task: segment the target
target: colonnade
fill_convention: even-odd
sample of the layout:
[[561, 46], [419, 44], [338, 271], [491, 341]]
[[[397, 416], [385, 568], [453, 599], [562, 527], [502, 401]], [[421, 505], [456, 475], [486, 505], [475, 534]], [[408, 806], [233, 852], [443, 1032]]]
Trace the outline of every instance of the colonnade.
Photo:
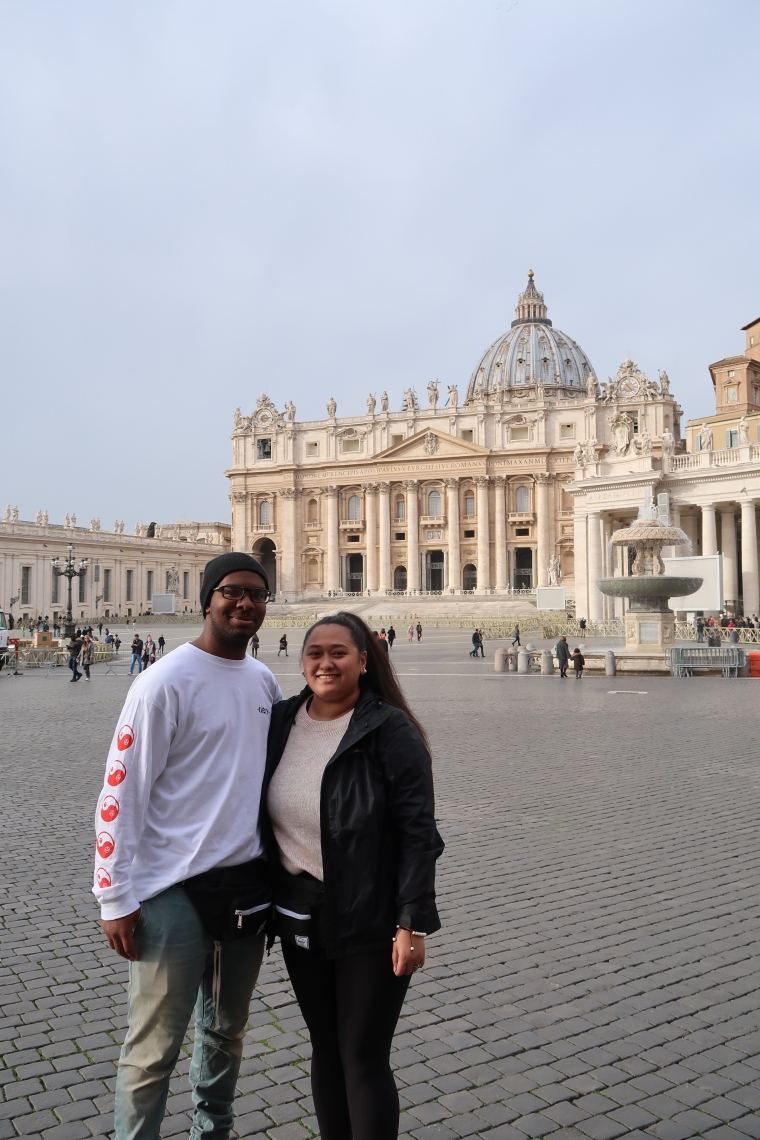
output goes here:
[[[467, 482], [474, 483], [475, 515], [464, 519], [475, 531], [475, 539], [461, 538], [460, 498], [463, 480], [456, 476], [444, 478], [445, 498], [439, 525], [432, 517], [428, 525], [442, 532], [438, 546], [446, 552], [448, 588], [461, 589], [463, 566], [469, 560], [477, 564], [477, 589], [506, 592], [509, 582], [507, 477], [480, 475]], [[392, 541], [394, 528], [405, 533], [406, 590], [417, 591], [425, 588], [420, 546], [420, 519], [427, 511], [420, 508], [420, 497], [427, 489], [424, 481], [412, 478], [394, 484], [384, 481], [361, 483], [364, 503], [362, 520], [355, 520], [364, 540], [355, 546], [365, 559], [365, 589], [385, 592], [394, 589], [392, 553], [399, 545]], [[534, 585], [548, 584], [548, 568], [555, 546], [554, 480], [551, 474], [526, 475], [524, 485], [533, 485], [534, 525], [522, 545], [533, 548]], [[340, 488], [336, 486], [321, 487], [324, 563], [323, 588], [329, 592], [341, 589], [341, 545]], [[300, 489], [284, 488], [278, 492], [282, 499], [278, 544], [281, 548], [282, 589], [297, 592], [296, 558], [304, 539], [299, 532], [295, 502], [303, 493]], [[402, 490], [406, 509], [404, 519], [392, 519], [391, 496]], [[473, 543], [476, 554], [463, 559], [462, 546]], [[432, 547], [432, 540], [423, 539], [427, 548]]]

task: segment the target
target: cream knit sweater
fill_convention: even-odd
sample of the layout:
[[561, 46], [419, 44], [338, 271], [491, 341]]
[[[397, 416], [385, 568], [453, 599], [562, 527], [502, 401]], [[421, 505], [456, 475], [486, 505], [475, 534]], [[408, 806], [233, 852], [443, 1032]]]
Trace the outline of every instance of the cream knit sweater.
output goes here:
[[353, 710], [333, 721], [317, 721], [310, 717], [304, 703], [299, 710], [281, 759], [270, 784], [267, 803], [283, 866], [291, 875], [305, 871], [323, 882], [320, 817], [320, 798], [322, 777], [327, 764], [337, 749], [348, 727]]

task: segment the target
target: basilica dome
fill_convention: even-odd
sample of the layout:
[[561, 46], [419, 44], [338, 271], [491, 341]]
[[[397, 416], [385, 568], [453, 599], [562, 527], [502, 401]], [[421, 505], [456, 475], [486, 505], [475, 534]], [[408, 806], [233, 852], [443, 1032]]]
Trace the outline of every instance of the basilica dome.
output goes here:
[[476, 366], [469, 384], [466, 399], [467, 403], [489, 392], [497, 392], [503, 388], [522, 390], [538, 384], [571, 389], [579, 392], [586, 388], [588, 375], [594, 371], [585, 353], [571, 337], [553, 327], [548, 317], [543, 295], [536, 288], [531, 269], [526, 289], [518, 298], [516, 317], [509, 330], [488, 348]]

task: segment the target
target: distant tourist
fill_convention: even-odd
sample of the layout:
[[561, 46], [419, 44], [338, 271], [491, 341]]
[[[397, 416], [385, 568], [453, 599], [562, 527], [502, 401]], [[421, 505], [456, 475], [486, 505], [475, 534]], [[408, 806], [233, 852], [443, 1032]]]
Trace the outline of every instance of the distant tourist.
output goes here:
[[99, 635], [102, 635], [103, 626], [103, 622], [101, 620], [98, 624]]
[[697, 617], [696, 621], [697, 639], [699, 643], [704, 643], [704, 633], [705, 625], [704, 621], [702, 617]]
[[417, 641], [420, 642], [422, 635], [422, 627], [420, 622], [418, 621], [416, 627]]
[[576, 680], [582, 679], [582, 673], [585, 663], [585, 659], [579, 648], [574, 648], [572, 656], [573, 668], [574, 668]]
[[386, 630], [382, 627], [379, 634], [379, 639], [385, 652], [388, 653], [389, 651], [389, 643], [388, 645]]
[[477, 657], [478, 649], [480, 642], [480, 634], [478, 629], [475, 629], [472, 635], [471, 639], [473, 648], [469, 653], [470, 656], [474, 658]]
[[85, 633], [83, 641], [81, 659], [86, 681], [90, 683], [90, 668], [94, 661], [94, 646], [89, 633]]
[[512, 646], [521, 645], [519, 624], [516, 623], [513, 632], [513, 637]]
[[409, 642], [412, 642], [414, 637], [414, 625], [412, 622], [408, 628], [408, 638]]
[[287, 658], [288, 656], [288, 646], [287, 637], [284, 632], [279, 641], [278, 656], [284, 651]]
[[391, 649], [396, 638], [396, 632], [393, 626], [390, 625], [387, 632], [387, 637], [389, 645]]
[[579, 627], [582, 634], [584, 634], [586, 629], [586, 625], [587, 625], [585, 617], [582, 617], [579, 622]]
[[72, 673], [71, 683], [78, 681], [82, 675], [79, 671], [77, 665], [82, 646], [82, 642], [75, 634], [69, 641], [68, 649], [69, 653], [68, 666]]
[[163, 656], [165, 645], [165, 639], [162, 633], [158, 639], [158, 650], [159, 656]]
[[569, 661], [571, 656], [565, 635], [561, 635], [556, 647], [556, 655], [560, 671], [560, 678], [567, 679], [567, 670]]
[[132, 658], [129, 673], [132, 674], [135, 664], [137, 664], [138, 670], [138, 674], [142, 672], [142, 662], [143, 642], [136, 633], [131, 644]]
[[254, 633], [251, 642], [250, 649], [251, 655], [255, 658], [257, 658], [260, 645], [260, 641], [258, 633]]

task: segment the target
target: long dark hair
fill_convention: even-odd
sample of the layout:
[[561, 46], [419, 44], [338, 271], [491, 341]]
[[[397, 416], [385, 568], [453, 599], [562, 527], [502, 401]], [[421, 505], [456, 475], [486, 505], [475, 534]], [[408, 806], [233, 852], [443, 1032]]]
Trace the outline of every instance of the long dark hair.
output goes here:
[[367, 652], [366, 673], [360, 677], [360, 689], [370, 689], [390, 705], [403, 711], [420, 734], [429, 753], [430, 747], [426, 732], [406, 701], [389, 658], [389, 654], [379, 646], [379, 640], [367, 624], [356, 614], [346, 611], [340, 611], [316, 621], [306, 632], [302, 647], [302, 655], [312, 633], [320, 626], [335, 624], [347, 629], [359, 653]]

